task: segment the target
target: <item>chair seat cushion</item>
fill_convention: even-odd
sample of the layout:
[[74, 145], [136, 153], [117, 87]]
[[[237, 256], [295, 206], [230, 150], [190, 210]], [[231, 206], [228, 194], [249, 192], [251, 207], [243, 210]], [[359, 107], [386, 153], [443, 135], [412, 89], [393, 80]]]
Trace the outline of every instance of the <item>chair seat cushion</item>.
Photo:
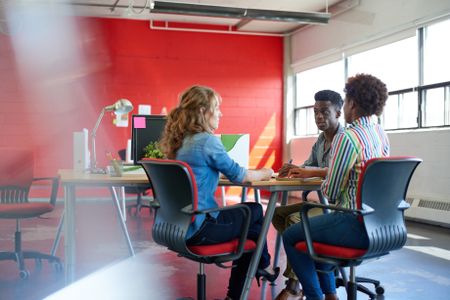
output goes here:
[[[236, 252], [238, 245], [239, 239], [234, 239], [234, 240], [227, 242], [217, 244], [207, 245], [202, 245], [188, 246], [189, 250], [194, 253], [198, 255], [207, 256], [212, 256], [232, 253]], [[244, 251], [248, 251], [256, 249], [256, 243], [251, 240], [246, 240], [244, 247]]]
[[[313, 242], [314, 251], [318, 254], [332, 257], [348, 259], [353, 259], [362, 257], [367, 251], [367, 249], [349, 248], [346, 247], [327, 244], [317, 242]], [[308, 253], [306, 242], [305, 241], [296, 243], [295, 248], [299, 251]]]
[[7, 218], [16, 219], [25, 218], [36, 217], [45, 213], [50, 212], [54, 209], [54, 206], [49, 203], [31, 202], [24, 203], [14, 203], [0, 204], [0, 218]]

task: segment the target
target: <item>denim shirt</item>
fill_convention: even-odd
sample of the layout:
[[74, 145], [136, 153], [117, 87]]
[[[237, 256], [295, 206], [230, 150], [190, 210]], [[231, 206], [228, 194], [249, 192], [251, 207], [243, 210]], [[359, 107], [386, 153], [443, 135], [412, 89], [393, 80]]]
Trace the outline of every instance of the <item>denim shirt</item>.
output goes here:
[[[210, 133], [202, 132], [185, 137], [182, 146], [177, 152], [176, 159], [188, 163], [194, 174], [198, 191], [198, 210], [209, 209], [218, 207], [214, 195], [218, 185], [219, 177], [219, 173], [224, 174], [231, 182], [242, 182], [245, 176], [247, 171], [233, 160], [229, 156], [219, 138]], [[186, 238], [190, 238], [200, 227], [205, 219], [205, 214], [200, 214], [195, 217], [195, 221], [190, 226]], [[217, 217], [218, 212], [210, 214], [213, 217]]]

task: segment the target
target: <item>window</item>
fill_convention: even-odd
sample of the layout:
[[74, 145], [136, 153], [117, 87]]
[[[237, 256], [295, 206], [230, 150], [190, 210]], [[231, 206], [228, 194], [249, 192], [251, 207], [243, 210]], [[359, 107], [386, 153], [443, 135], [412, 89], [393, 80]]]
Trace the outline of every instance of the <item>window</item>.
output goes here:
[[424, 28], [424, 71], [424, 80], [423, 84], [427, 85], [429, 84], [433, 84], [450, 80], [449, 74], [450, 66], [450, 41], [448, 37], [450, 30], [450, 20], [446, 20], [446, 21], [434, 24]]
[[361, 53], [352, 56], [348, 58], [348, 75], [352, 76], [358, 73], [365, 73], [373, 75], [381, 79], [387, 86], [389, 91], [393, 91], [417, 86], [418, 82], [418, 75], [417, 42], [416, 37], [412, 37]]
[[313, 107], [315, 101], [314, 96], [316, 92], [327, 89], [335, 91], [339, 93], [343, 96], [344, 80], [344, 66], [343, 61], [340, 61], [302, 72], [296, 74], [296, 97], [295, 120], [295, 135], [313, 135], [319, 132], [315, 123]]
[[424, 88], [422, 92], [422, 125], [425, 127], [429, 127], [446, 125], [450, 125], [450, 111], [449, 107], [450, 82], [446, 82], [440, 88], [438, 84], [436, 88]]
[[385, 129], [389, 130], [444, 126], [450, 126], [450, 71], [450, 40], [446, 37], [450, 31], [450, 19], [438, 23], [419, 28], [416, 35], [405, 39], [350, 56], [341, 61], [306, 71], [297, 74], [297, 95], [295, 113], [295, 135], [309, 135], [318, 133], [314, 120], [313, 106], [314, 102], [313, 96], [315, 92], [321, 89], [332, 89], [338, 92], [342, 91], [345, 81], [339, 79], [344, 78], [344, 74], [351, 76], [361, 73], [372, 74], [385, 82], [389, 92], [389, 97], [380, 120]]
[[[360, 73], [366, 73], [371, 74], [381, 79], [386, 85], [390, 94], [386, 104], [382, 118], [382, 123], [385, 129], [414, 128], [418, 126], [418, 106], [417, 93], [412, 93], [411, 87], [418, 86], [418, 73], [417, 42], [416, 37], [412, 37], [380, 47], [349, 57], [348, 67], [350, 76]], [[405, 93], [399, 93], [398, 90], [409, 88]]]
[[423, 84], [419, 87], [421, 99], [421, 106], [422, 110], [421, 119], [421, 126], [425, 127], [444, 126], [450, 125], [449, 115], [450, 115], [449, 99], [450, 79], [450, 55], [450, 42], [447, 37], [450, 30], [450, 19], [445, 21], [431, 25], [422, 29], [423, 57]]
[[418, 128], [418, 99], [417, 92], [410, 91], [408, 92], [400, 92], [397, 94], [391, 94], [388, 99], [385, 106], [383, 114], [381, 118], [382, 122], [382, 126], [387, 130], [391, 129], [406, 128]]

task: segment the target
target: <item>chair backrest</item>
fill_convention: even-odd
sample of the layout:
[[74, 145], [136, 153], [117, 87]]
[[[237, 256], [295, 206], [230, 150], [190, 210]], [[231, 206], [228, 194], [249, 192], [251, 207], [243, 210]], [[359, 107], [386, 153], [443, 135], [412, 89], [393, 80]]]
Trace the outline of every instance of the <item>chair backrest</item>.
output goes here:
[[147, 159], [140, 162], [151, 182], [155, 198], [159, 204], [156, 214], [152, 232], [154, 241], [159, 244], [163, 245], [176, 252], [181, 253], [191, 253], [186, 245], [185, 239], [187, 231], [193, 219], [192, 215], [183, 212], [183, 210], [197, 210], [197, 188], [195, 178], [189, 165], [183, 162], [174, 160]]
[[411, 178], [417, 166], [422, 160], [417, 158], [409, 157], [389, 157], [387, 158], [378, 158], [367, 161], [362, 172], [362, 177], [359, 183], [357, 197], [357, 203], [359, 207], [370, 212], [363, 216], [364, 223], [369, 239], [369, 247], [364, 257], [373, 257], [400, 248], [406, 243], [407, 235], [404, 219], [404, 210], [408, 208], [409, 204], [405, 201], [408, 188]]
[[29, 190], [33, 180], [34, 162], [33, 155], [33, 151], [25, 148], [0, 148], [0, 203], [20, 203], [28, 201]]
[[127, 160], [126, 159], [126, 149], [120, 149], [119, 151], [118, 149], [118, 154], [120, 159], [123, 161]]

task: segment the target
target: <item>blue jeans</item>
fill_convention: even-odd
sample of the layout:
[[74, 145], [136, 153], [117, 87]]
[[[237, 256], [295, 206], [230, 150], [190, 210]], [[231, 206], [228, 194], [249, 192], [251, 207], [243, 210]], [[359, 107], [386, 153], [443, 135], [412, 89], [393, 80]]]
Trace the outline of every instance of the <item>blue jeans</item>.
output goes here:
[[[336, 293], [335, 278], [332, 265], [328, 264], [314, 262], [308, 254], [295, 250], [295, 243], [305, 240], [302, 223], [297, 223], [286, 229], [283, 234], [283, 242], [287, 258], [290, 263], [302, 286], [304, 294], [307, 300], [323, 300], [323, 294], [332, 294]], [[310, 218], [310, 223], [312, 239], [317, 242], [321, 242], [340, 246], [344, 246], [363, 249], [368, 247], [368, 239], [363, 225], [354, 214], [335, 212]], [[321, 273], [316, 271], [321, 269]]]
[[[208, 215], [201, 227], [187, 242], [188, 245], [201, 245], [214, 244], [229, 241], [242, 235], [241, 227], [244, 220], [244, 216], [241, 210], [226, 210], [220, 212], [216, 219]], [[234, 300], [240, 298], [248, 269], [252, 256], [253, 252], [246, 252], [240, 258], [233, 262], [234, 267], [231, 270], [231, 275], [229, 281], [227, 296]], [[247, 238], [256, 242], [260, 233], [264, 217], [262, 207], [259, 203], [247, 202], [242, 204], [249, 206], [251, 213], [251, 219]], [[267, 243], [264, 243], [261, 257], [258, 268], [264, 269], [270, 265], [270, 255], [268, 252]]]

